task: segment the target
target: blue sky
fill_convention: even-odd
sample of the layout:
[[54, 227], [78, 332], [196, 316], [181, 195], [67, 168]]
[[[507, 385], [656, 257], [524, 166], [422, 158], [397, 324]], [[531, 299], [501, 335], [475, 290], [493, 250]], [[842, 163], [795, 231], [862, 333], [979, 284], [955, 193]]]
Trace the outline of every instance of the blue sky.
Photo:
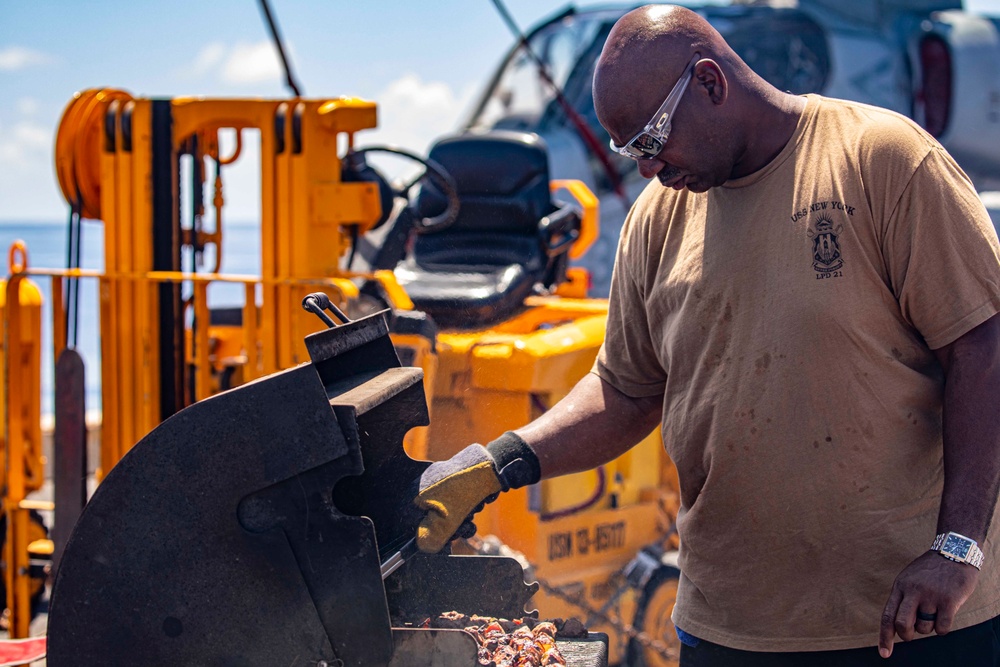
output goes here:
[[[189, 95], [282, 97], [287, 96], [256, 0], [181, 0], [148, 2], [41, 0], [29, 2], [0, 0], [0, 219], [64, 219], [66, 208], [53, 178], [51, 146], [60, 115], [75, 90], [101, 86], [123, 88], [135, 95], [164, 96]], [[358, 96], [379, 101], [382, 131], [367, 134], [365, 142], [392, 141], [423, 152], [433, 137], [449, 131], [513, 41], [489, 0], [367, 1], [330, 0], [325, 2], [271, 0], [304, 93], [310, 97]], [[507, 0], [508, 8], [524, 27], [566, 5], [564, 0]]]
[[[286, 96], [256, 0], [178, 0], [166, 1], [88, 0], [0, 0], [0, 220], [62, 220], [66, 211], [52, 172], [52, 143], [59, 116], [75, 90], [99, 86], [121, 87], [136, 95]], [[380, 103], [380, 128], [361, 138], [363, 143], [394, 142], [422, 152], [433, 138], [451, 129], [513, 41], [489, 0], [325, 0], [271, 0], [299, 79], [308, 97], [358, 95]], [[506, 0], [507, 7], [524, 28], [567, 5], [564, 0]], [[966, 2], [969, 9], [1000, 15], [1000, 0]]]

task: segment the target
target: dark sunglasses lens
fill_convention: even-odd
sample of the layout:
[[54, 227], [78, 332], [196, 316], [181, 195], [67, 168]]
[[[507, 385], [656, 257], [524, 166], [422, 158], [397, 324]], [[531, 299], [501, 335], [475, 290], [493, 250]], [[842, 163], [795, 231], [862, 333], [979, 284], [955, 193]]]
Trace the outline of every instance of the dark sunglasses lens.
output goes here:
[[644, 157], [642, 158], [654, 157], [659, 154], [662, 149], [663, 145], [662, 141], [644, 132], [631, 141], [626, 147], [630, 154], [636, 157]]

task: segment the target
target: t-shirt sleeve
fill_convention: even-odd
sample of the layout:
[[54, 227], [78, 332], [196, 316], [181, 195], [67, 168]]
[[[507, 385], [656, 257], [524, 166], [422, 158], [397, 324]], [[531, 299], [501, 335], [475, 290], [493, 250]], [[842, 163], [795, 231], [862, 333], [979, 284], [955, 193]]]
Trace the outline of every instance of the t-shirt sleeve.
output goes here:
[[905, 188], [888, 222], [883, 249], [892, 289], [906, 321], [919, 331], [932, 350], [951, 343], [1000, 311], [1000, 246], [988, 213], [965, 174], [942, 148], [934, 146], [919, 165]]
[[640, 220], [645, 214], [642, 198], [629, 214], [624, 225], [616, 256], [609, 299], [609, 309], [605, 339], [599, 352], [592, 371], [625, 395], [635, 398], [662, 395], [665, 389], [666, 374], [659, 361], [649, 327], [645, 304], [645, 275], [648, 253]]

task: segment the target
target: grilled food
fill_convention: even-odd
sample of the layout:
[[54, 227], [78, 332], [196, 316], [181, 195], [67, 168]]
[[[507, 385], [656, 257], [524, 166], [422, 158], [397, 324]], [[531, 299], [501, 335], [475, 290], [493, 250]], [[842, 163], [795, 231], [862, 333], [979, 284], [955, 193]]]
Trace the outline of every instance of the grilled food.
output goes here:
[[556, 637], [562, 638], [586, 636], [587, 632], [582, 623], [574, 618], [566, 620], [540, 621], [531, 617], [510, 620], [462, 614], [458, 612], [446, 612], [435, 619], [426, 621], [426, 627], [463, 629], [473, 635], [479, 644], [478, 664], [485, 667], [535, 667], [567, 664], [556, 644]]

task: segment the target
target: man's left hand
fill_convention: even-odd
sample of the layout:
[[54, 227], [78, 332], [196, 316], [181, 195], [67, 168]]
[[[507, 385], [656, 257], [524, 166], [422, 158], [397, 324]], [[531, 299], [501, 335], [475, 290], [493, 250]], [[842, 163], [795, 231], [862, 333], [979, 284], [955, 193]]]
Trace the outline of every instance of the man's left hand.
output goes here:
[[[916, 634], [929, 634], [933, 631], [942, 636], [949, 632], [959, 609], [973, 592], [978, 582], [980, 571], [969, 564], [952, 561], [933, 551], [928, 551], [910, 564], [897, 576], [882, 615], [879, 642], [879, 653], [884, 658], [888, 658], [892, 651], [894, 635], [898, 634], [904, 642], [914, 638]], [[933, 614], [934, 620], [924, 620]]]

